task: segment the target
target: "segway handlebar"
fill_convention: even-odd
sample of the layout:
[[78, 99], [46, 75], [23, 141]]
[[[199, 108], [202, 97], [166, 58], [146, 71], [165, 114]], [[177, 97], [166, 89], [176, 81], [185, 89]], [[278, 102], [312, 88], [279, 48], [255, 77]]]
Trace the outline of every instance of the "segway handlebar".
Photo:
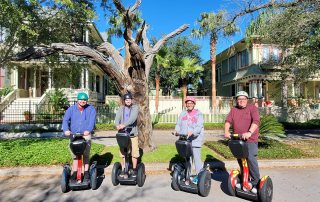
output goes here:
[[186, 134], [182, 134], [174, 132], [172, 132], [172, 135], [180, 137], [178, 138], [182, 140], [187, 140], [188, 139], [188, 135]]
[[230, 140], [241, 140], [242, 138], [242, 134], [231, 134], [230, 136]]
[[133, 127], [126, 127], [117, 131], [119, 132], [117, 133], [123, 133], [130, 134], [131, 131]]

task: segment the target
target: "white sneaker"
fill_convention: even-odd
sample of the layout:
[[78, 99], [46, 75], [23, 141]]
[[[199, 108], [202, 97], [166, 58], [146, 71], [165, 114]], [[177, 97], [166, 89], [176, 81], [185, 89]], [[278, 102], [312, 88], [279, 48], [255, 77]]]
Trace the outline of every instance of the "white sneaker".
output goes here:
[[253, 187], [251, 190], [252, 193], [257, 194], [257, 188]]
[[236, 184], [236, 188], [241, 189], [241, 185], [242, 184], [238, 183]]

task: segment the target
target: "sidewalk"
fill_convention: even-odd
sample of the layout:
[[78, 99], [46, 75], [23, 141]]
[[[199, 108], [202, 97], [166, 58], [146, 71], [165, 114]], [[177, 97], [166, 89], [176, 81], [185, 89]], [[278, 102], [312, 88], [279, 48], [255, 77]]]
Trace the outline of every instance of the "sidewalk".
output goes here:
[[[51, 175], [56, 176], [61, 174], [62, 170], [62, 166], [44, 166], [42, 167], [26, 167], [4, 168], [0, 168], [0, 178], [22, 177], [29, 177], [43, 175]], [[258, 161], [260, 169], [281, 168], [320, 168], [320, 159], [284, 159], [282, 160], [260, 160]], [[146, 174], [152, 174], [169, 173], [169, 163], [149, 163], [145, 164], [146, 168]], [[237, 164], [236, 160], [228, 160], [230, 161], [218, 162], [211, 162], [210, 165], [211, 170], [225, 168], [228, 172], [232, 169], [238, 168], [238, 164]], [[104, 167], [104, 172], [106, 175], [110, 175], [112, 170], [113, 165], [112, 164], [105, 168]], [[98, 166], [98, 168], [103, 168], [103, 166]]]

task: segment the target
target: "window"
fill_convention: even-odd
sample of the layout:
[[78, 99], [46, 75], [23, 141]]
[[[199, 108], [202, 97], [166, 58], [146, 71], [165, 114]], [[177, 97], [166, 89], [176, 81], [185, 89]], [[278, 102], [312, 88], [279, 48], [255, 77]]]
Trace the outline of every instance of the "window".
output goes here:
[[100, 93], [100, 77], [98, 74], [96, 77], [96, 92]]
[[222, 68], [221, 66], [222, 70], [222, 75], [224, 75], [228, 73], [228, 60], [226, 59], [222, 61]]
[[218, 63], [216, 66], [216, 82], [220, 82], [221, 80], [221, 65], [222, 67], [221, 63]]
[[237, 67], [237, 58], [235, 54], [234, 56], [230, 57], [229, 60], [229, 73], [232, 72], [236, 71]]
[[280, 52], [278, 48], [273, 48], [272, 51], [272, 62], [277, 63], [279, 62], [279, 57], [280, 59], [279, 55], [279, 51]]
[[264, 63], [268, 63], [270, 58], [269, 49], [269, 47], [264, 47], [262, 51], [262, 62]]
[[3, 88], [5, 83], [5, 71], [1, 66], [0, 68], [0, 88]]
[[248, 51], [247, 49], [241, 52], [240, 53], [240, 64], [241, 62], [240, 67], [242, 68], [246, 66], [248, 66], [248, 59], [249, 61], [248, 55]]

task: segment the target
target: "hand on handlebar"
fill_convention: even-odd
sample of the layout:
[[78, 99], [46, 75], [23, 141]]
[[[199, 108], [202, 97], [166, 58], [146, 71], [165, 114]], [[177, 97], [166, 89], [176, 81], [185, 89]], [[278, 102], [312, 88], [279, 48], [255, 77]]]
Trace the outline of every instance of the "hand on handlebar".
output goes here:
[[231, 137], [231, 133], [229, 132], [225, 132], [224, 136], [226, 139], [230, 139]]
[[90, 132], [88, 131], [84, 131], [83, 135], [86, 136], [90, 135]]
[[68, 130], [64, 132], [65, 137], [66, 136], [70, 136], [71, 132], [71, 131]]
[[192, 131], [188, 131], [187, 138], [191, 137], [193, 134], [193, 132]]
[[252, 134], [249, 132], [244, 133], [242, 135], [242, 139], [245, 140], [249, 139], [250, 138]]
[[125, 125], [124, 124], [120, 124], [116, 126], [117, 130], [121, 130], [125, 128]]

